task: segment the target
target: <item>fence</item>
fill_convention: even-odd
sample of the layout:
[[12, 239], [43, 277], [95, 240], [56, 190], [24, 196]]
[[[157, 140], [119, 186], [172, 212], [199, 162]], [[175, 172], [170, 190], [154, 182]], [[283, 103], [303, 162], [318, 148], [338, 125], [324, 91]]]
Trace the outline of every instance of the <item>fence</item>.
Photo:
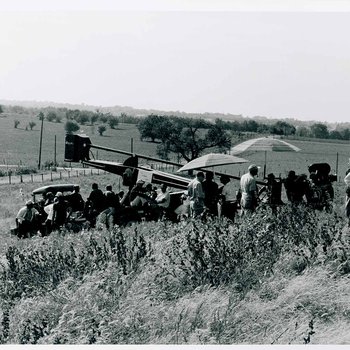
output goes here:
[[28, 183], [32, 183], [60, 180], [65, 178], [69, 179], [74, 177], [96, 175], [101, 175], [106, 174], [106, 171], [98, 169], [84, 168], [79, 169], [72, 169], [60, 171], [46, 173], [42, 173], [38, 174], [38, 173], [23, 175], [13, 175], [9, 174], [6, 176], [0, 177], [0, 184], [9, 184]]

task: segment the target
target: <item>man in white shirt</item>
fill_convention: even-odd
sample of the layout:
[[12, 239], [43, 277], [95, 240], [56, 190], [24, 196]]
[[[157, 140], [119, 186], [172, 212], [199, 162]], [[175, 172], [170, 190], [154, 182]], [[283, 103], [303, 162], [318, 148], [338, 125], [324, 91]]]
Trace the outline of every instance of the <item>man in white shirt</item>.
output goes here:
[[252, 213], [255, 209], [257, 207], [258, 191], [255, 177], [258, 175], [258, 171], [259, 167], [253, 164], [248, 167], [248, 173], [242, 175], [240, 182], [240, 186], [242, 195], [241, 202], [241, 206], [243, 210], [243, 213]]
[[20, 238], [29, 237], [31, 232], [36, 230], [35, 229], [37, 216], [39, 214], [38, 211], [34, 208], [34, 204], [30, 199], [28, 202], [27, 200], [25, 207], [22, 207], [19, 211], [16, 217], [16, 220], [18, 229], [18, 233]]
[[168, 208], [170, 204], [170, 195], [168, 191], [167, 190], [167, 185], [163, 184], [162, 184], [159, 192], [156, 198], [156, 201], [159, 207], [166, 208]]
[[200, 171], [200, 172], [197, 173], [196, 178], [189, 183], [188, 188], [188, 195], [190, 200], [190, 204], [191, 216], [194, 217], [200, 216], [203, 212], [205, 208], [204, 201], [205, 195], [203, 190], [202, 183], [204, 180], [204, 173]]
[[236, 210], [237, 212], [237, 198], [236, 189], [232, 181], [230, 181], [230, 177], [226, 175], [224, 175], [220, 177], [220, 181], [224, 186], [222, 187], [220, 199], [218, 203], [218, 209], [219, 217], [224, 216], [234, 221]]

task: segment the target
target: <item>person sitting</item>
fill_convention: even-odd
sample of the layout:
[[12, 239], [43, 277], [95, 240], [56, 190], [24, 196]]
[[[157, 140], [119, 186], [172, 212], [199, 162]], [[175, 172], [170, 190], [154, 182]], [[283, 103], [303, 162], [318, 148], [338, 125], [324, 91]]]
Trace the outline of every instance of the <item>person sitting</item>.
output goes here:
[[118, 196], [112, 191], [112, 187], [106, 186], [111, 190], [107, 190], [104, 194], [105, 198], [106, 209], [101, 212], [98, 217], [97, 220], [99, 224], [98, 226], [105, 225], [107, 229], [111, 229], [113, 228], [116, 221], [116, 215], [120, 208], [120, 205]]
[[155, 204], [154, 208], [156, 213], [156, 219], [163, 217], [169, 207], [170, 203], [170, 194], [167, 190], [167, 186], [166, 184], [162, 184], [159, 191], [157, 196], [155, 199]]
[[138, 181], [137, 179], [136, 185], [132, 188], [130, 192], [129, 197], [130, 206], [134, 208], [141, 207], [142, 205], [142, 197], [146, 196], [145, 195], [145, 188], [142, 186], [146, 183], [143, 180], [139, 179]]
[[34, 208], [34, 203], [30, 200], [25, 203], [25, 206], [20, 209], [16, 217], [16, 221], [18, 232], [19, 239], [20, 238], [29, 238], [33, 232], [34, 233], [37, 229], [37, 216], [39, 215], [38, 211]]
[[218, 209], [219, 217], [223, 216], [233, 221], [234, 222], [236, 212], [237, 212], [237, 193], [236, 189], [233, 184], [230, 180], [230, 177], [226, 175], [222, 175], [220, 178], [220, 181], [223, 185], [220, 196], [219, 195]]
[[213, 181], [214, 175], [212, 172], [206, 172], [205, 175], [205, 179], [202, 184], [204, 193], [205, 194], [204, 203], [207, 209], [209, 214], [213, 215], [217, 215], [218, 213], [217, 203], [218, 201], [218, 187], [219, 187], [217, 183]]

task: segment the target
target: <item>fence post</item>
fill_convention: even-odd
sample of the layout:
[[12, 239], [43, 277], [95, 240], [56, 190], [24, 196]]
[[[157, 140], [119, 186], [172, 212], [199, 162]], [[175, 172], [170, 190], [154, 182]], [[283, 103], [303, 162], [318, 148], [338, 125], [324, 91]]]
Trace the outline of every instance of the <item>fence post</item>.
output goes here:
[[42, 178], [42, 182], [44, 182], [44, 174], [41, 174]]
[[91, 175], [93, 175], [93, 172], [91, 167], [90, 172], [91, 170]]
[[52, 170], [50, 174], [51, 180], [52, 181], [53, 181], [52, 172]]
[[62, 173], [60, 171], [60, 179], [62, 179]]
[[85, 168], [83, 171], [83, 175], [86, 176], [85, 172]]
[[9, 175], [9, 184], [11, 184], [11, 173], [7, 174]]
[[97, 173], [99, 176], [99, 169], [97, 169]]
[[20, 183], [23, 183], [23, 179], [21, 174], [20, 177]]
[[31, 174], [31, 181], [33, 184], [33, 174]]

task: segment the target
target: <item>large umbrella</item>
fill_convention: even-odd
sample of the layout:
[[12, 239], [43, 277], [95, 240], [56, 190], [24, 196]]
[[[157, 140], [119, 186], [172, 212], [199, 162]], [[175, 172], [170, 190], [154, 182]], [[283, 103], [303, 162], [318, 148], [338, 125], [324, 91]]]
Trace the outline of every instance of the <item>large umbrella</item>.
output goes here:
[[266, 152], [297, 152], [301, 150], [297, 147], [283, 140], [270, 137], [263, 137], [261, 138], [257, 138], [248, 140], [241, 143], [231, 148], [230, 153], [234, 155], [242, 153], [248, 151], [264, 151], [265, 153], [264, 176], [265, 178], [266, 172]]
[[248, 160], [231, 155], [215, 153], [210, 153], [195, 159], [189, 162], [178, 170], [178, 172], [190, 170], [219, 166], [231, 164], [237, 164], [244, 163], [248, 162]]

